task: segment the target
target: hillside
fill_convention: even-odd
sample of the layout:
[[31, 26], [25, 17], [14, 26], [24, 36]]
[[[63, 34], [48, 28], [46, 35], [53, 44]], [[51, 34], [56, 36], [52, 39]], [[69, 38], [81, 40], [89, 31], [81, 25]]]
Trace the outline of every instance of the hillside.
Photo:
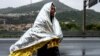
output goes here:
[[4, 13], [8, 13], [14, 10], [16, 8], [10, 7], [6, 8], [0, 9], [0, 14]]
[[[32, 11], [36, 11], [35, 12], [40, 10], [43, 5], [48, 2], [53, 1], [57, 9], [57, 15], [56, 15], [60, 22], [61, 21], [70, 21], [74, 20], [76, 23], [81, 24], [82, 24], [83, 16], [83, 11], [80, 11], [70, 7], [66, 5], [65, 5], [57, 0], [43, 0], [43, 1], [36, 3], [30, 4], [32, 5], [28, 4], [30, 5], [25, 5], [20, 7], [14, 8], [8, 7], [10, 8], [0, 9], [0, 13], [28, 13]], [[100, 21], [100, 13], [98, 12], [96, 12], [92, 10], [87, 10], [87, 24], [94, 23], [99, 23]], [[34, 16], [30, 17], [31, 18], [25, 17], [21, 17], [17, 19], [8, 18], [8, 20], [6, 17], [7, 21], [5, 22], [10, 23], [27, 23], [25, 22], [29, 23], [27, 22], [33, 22], [37, 15], [37, 13], [34, 13]]]
[[[59, 20], [62, 21], [70, 21], [70, 23], [73, 19], [76, 23], [81, 24], [82, 24], [83, 20], [83, 11], [67, 11], [59, 13], [56, 15]], [[99, 23], [100, 25], [100, 13], [98, 12], [96, 12], [92, 10], [87, 10], [86, 19], [86, 24], [89, 24], [94, 23], [92, 24]]]

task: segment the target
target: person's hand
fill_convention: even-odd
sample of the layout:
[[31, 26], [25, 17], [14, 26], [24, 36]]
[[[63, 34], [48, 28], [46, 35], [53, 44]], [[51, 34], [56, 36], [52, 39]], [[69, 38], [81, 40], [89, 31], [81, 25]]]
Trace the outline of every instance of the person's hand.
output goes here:
[[51, 40], [48, 44], [48, 48], [50, 48], [59, 46], [59, 39], [55, 39]]

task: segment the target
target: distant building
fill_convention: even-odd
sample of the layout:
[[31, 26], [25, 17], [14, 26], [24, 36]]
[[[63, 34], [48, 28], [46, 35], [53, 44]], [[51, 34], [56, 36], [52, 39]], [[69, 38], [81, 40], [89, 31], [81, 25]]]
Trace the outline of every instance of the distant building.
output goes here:
[[4, 24], [0, 24], [0, 30], [4, 30], [11, 31], [23, 31], [29, 29], [31, 26], [32, 28], [32, 23], [27, 23], [29, 24], [16, 24], [18, 25], [10, 24], [6, 24], [4, 27]]

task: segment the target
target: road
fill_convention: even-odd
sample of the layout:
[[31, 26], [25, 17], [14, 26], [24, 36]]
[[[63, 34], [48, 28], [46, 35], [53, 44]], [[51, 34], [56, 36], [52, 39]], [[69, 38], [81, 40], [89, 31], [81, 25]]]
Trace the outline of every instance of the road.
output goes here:
[[[100, 56], [100, 38], [64, 38], [60, 44], [60, 48], [59, 46], [61, 56]], [[8, 56], [9, 52], [9, 49], [10, 45], [17, 41], [18, 39], [15, 38], [11, 39], [10, 38], [6, 39], [1, 38], [0, 41], [0, 56]]]

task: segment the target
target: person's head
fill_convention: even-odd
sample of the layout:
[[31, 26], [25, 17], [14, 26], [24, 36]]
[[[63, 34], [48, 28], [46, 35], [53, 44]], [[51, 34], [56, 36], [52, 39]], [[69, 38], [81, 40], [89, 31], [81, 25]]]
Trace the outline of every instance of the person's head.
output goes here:
[[43, 20], [48, 20], [53, 18], [54, 16], [55, 18], [55, 11], [56, 13], [55, 7], [53, 3], [54, 2], [50, 2], [45, 4], [44, 5], [40, 11], [36, 19]]
[[55, 11], [55, 7], [53, 3], [52, 3], [50, 12], [50, 16], [54, 17], [55, 13], [56, 9]]

